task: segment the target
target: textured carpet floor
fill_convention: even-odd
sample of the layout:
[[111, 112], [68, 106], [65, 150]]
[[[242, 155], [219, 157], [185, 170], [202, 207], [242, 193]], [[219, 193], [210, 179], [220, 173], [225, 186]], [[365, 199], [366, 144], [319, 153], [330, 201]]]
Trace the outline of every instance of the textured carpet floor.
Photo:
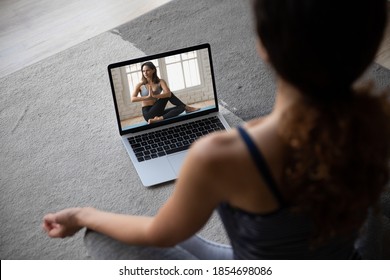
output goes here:
[[[264, 63], [257, 57], [248, 1], [220, 0], [206, 1], [175, 0], [144, 16], [6, 77], [0, 79], [0, 223], [0, 259], [88, 259], [82, 243], [83, 232], [77, 234], [73, 239], [51, 240], [44, 235], [40, 227], [42, 217], [45, 213], [71, 206], [92, 206], [115, 212], [153, 215], [172, 192], [172, 183], [149, 189], [142, 186], [123, 147], [118, 133], [106, 68], [109, 63], [206, 42], [211, 43], [216, 79], [217, 91], [225, 108], [223, 112], [233, 127], [244, 120], [268, 113], [272, 108], [274, 97], [274, 86], [272, 74]], [[218, 218], [214, 216], [202, 232], [203, 235], [216, 241], [226, 242]], [[382, 86], [389, 85], [390, 71], [374, 64], [368, 73]]]
[[[157, 52], [161, 50], [167, 50], [207, 42], [211, 44], [215, 71], [217, 91], [223, 103], [226, 104], [227, 108], [243, 119], [246, 120], [267, 114], [271, 111], [273, 105], [275, 87], [273, 75], [268, 66], [259, 59], [255, 47], [254, 27], [252, 22], [251, 5], [249, 0], [238, 1], [234, 0], [191, 1], [187, 0], [175, 0], [160, 8], [155, 10], [129, 23], [115, 29], [122, 37], [147, 53]], [[374, 80], [381, 87], [390, 86], [390, 71], [374, 63], [366, 75]]]
[[[115, 212], [153, 215], [170, 194], [173, 188], [172, 182], [149, 190], [143, 187], [124, 149], [118, 133], [111, 93], [106, 68], [109, 63], [145, 55], [140, 51], [117, 35], [106, 33], [93, 39], [7, 77], [2, 79], [0, 88], [1, 144], [1, 230], [1, 246], [0, 255], [1, 259], [83, 259], [87, 257], [82, 244], [82, 232], [74, 238], [62, 240], [51, 240], [44, 235], [40, 227], [42, 217], [45, 213], [72, 206], [92, 206]], [[224, 108], [224, 114], [232, 125], [238, 124], [241, 120]], [[213, 235], [212, 228], [218, 224], [212, 221], [205, 231], [208, 235]], [[217, 234], [216, 239], [224, 238]]]

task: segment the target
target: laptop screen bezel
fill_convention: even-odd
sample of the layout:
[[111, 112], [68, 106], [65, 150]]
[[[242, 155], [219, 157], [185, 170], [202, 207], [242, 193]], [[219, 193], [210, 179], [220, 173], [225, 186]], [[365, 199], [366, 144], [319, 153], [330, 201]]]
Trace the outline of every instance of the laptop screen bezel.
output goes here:
[[[117, 124], [119, 129], [120, 135], [124, 135], [151, 129], [152, 128], [164, 126], [172, 123], [186, 120], [210, 114], [219, 111], [216, 89], [214, 71], [212, 61], [211, 51], [210, 44], [207, 43], [198, 45], [174, 50], [146, 56], [110, 64], [107, 68], [108, 71], [111, 89], [114, 102], [115, 111], [117, 120]], [[199, 50], [207, 48], [208, 54], [212, 84], [214, 99], [215, 103], [215, 107], [204, 110], [190, 114], [170, 119], [165, 120], [160, 122], [124, 129], [122, 127], [120, 119], [119, 110], [115, 93], [115, 89], [111, 70], [117, 68], [133, 64], [147, 61], [188, 52]]]

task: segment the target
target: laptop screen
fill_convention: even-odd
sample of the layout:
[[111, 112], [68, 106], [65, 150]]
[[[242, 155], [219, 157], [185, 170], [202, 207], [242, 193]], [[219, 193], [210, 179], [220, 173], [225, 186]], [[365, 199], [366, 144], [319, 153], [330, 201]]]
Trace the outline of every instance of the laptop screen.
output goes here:
[[108, 69], [118, 124], [121, 135], [146, 129], [218, 111], [218, 107], [210, 48], [209, 43], [196, 46], [130, 60], [109, 65]]

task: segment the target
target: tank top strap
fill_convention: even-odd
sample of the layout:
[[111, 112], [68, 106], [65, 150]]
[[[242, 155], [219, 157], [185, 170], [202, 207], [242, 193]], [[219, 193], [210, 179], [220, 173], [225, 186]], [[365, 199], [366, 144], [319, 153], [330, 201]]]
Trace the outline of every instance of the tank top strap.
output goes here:
[[254, 162], [259, 172], [262, 176], [269, 188], [272, 193], [277, 200], [281, 208], [285, 207], [286, 203], [282, 195], [277, 187], [276, 181], [275, 181], [265, 160], [262, 154], [253, 141], [249, 135], [243, 128], [239, 126], [238, 129], [239, 133], [247, 147]]

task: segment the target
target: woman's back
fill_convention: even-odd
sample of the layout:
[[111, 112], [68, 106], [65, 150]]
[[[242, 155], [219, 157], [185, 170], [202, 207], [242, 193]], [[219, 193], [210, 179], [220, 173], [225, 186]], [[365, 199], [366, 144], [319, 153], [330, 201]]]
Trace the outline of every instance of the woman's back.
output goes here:
[[[240, 127], [238, 128], [241, 139], [250, 153], [252, 164], [256, 166], [258, 173], [262, 178], [263, 183], [256, 185], [253, 181], [251, 187], [246, 187], [253, 190], [248, 192], [247, 201], [257, 196], [257, 188], [266, 188], [272, 193], [273, 199], [278, 205], [276, 209], [265, 213], [251, 212], [232, 206], [228, 202], [220, 204], [218, 211], [226, 230], [232, 245], [235, 259], [349, 259], [358, 258], [358, 254], [355, 252], [354, 245], [357, 232], [351, 232], [347, 237], [336, 237], [328, 240], [319, 246], [312, 246], [312, 223], [308, 216], [303, 214], [293, 213], [290, 208], [273, 177], [272, 171], [269, 167], [262, 153], [244, 128]], [[258, 205], [262, 203], [262, 196], [258, 196]], [[239, 186], [237, 186], [237, 192], [241, 192]], [[244, 201], [243, 206], [247, 205]]]
[[262, 259], [266, 260], [283, 259], [358, 259], [359, 255], [355, 250], [354, 246], [357, 235], [357, 231], [344, 238], [336, 237], [318, 246], [312, 246], [311, 243], [312, 232], [310, 219], [306, 216], [292, 213], [288, 208], [280, 209], [272, 214], [264, 215], [260, 215], [251, 213], [232, 207], [228, 204], [221, 204], [218, 211], [222, 220], [232, 245], [235, 259]]
[[[216, 187], [225, 197], [224, 202], [219, 205], [218, 210], [232, 245], [235, 258], [240, 259], [348, 259], [357, 257], [354, 247], [354, 243], [357, 236], [357, 230], [342, 238], [338, 236], [312, 249], [313, 225], [308, 215], [293, 213], [290, 208], [288, 201], [288, 192], [282, 184], [283, 161], [287, 157], [286, 150], [278, 133], [279, 115], [275, 114], [261, 120], [253, 121], [242, 128], [233, 131], [228, 134], [222, 134], [211, 137], [203, 148], [206, 153], [217, 161], [212, 165], [217, 165], [219, 171], [214, 170], [212, 175], [216, 180], [219, 176], [219, 183]], [[277, 108], [288, 108], [288, 102], [279, 99], [276, 104]], [[260, 161], [256, 160], [255, 153], [259, 153]]]

